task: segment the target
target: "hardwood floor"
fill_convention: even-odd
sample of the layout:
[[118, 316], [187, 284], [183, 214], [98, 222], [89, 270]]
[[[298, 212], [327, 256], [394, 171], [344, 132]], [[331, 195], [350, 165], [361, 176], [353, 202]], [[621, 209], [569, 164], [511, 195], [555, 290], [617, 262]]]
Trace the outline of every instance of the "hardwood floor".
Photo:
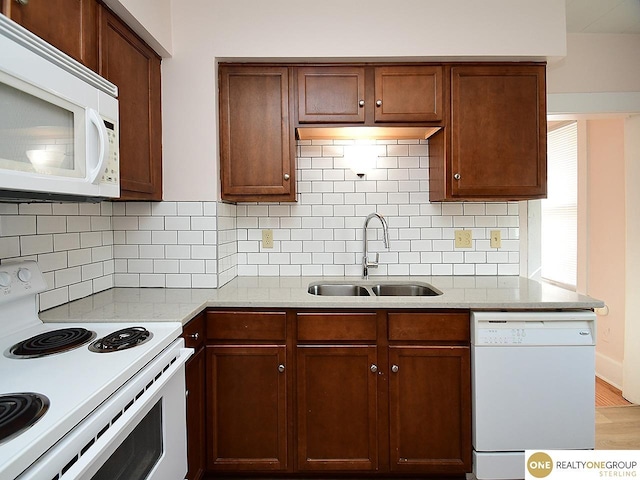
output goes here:
[[619, 406], [617, 407], [598, 407], [596, 410], [596, 449], [619, 450], [640, 450], [640, 406]]
[[616, 406], [633, 405], [622, 397], [621, 391], [598, 377], [596, 377], [596, 407]]
[[640, 406], [634, 405], [623, 398], [620, 390], [596, 377], [596, 449], [618, 450], [633, 450], [640, 449]]

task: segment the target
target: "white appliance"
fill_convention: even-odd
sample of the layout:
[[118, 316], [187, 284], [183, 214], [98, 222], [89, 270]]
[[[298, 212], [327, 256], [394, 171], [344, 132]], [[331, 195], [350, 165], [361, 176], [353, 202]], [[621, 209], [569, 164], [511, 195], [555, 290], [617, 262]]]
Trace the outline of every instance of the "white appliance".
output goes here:
[[[37, 316], [37, 293], [45, 289], [44, 279], [35, 261], [0, 265], [0, 478], [8, 480], [90, 479], [151, 480], [183, 479], [187, 471], [186, 438], [185, 363], [194, 350], [185, 348], [181, 337], [182, 324], [174, 322], [129, 323], [43, 323]], [[22, 401], [21, 394], [29, 394], [28, 399], [42, 410], [36, 420], [20, 420], [16, 431], [9, 430], [8, 412]], [[107, 343], [107, 339], [116, 339], [116, 343], [130, 339], [124, 332], [133, 325], [135, 334], [142, 334], [140, 342], [129, 348], [119, 345], [106, 353], [94, 352], [94, 346]], [[35, 352], [41, 348], [56, 350], [78, 331], [82, 336], [86, 329], [90, 338], [81, 337], [84, 342], [70, 349], [43, 356]]]
[[0, 16], [0, 196], [6, 200], [95, 200], [119, 197], [119, 137], [117, 87], [3, 15]]
[[590, 311], [508, 312], [480, 311], [471, 313], [473, 453], [474, 473], [479, 480], [502, 479], [523, 479], [525, 474], [524, 449], [593, 449], [595, 445], [595, 314]]

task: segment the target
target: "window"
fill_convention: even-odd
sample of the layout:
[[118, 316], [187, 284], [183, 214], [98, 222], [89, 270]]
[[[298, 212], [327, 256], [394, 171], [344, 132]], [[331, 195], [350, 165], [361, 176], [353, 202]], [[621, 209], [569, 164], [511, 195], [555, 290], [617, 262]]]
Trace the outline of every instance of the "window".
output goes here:
[[547, 176], [548, 198], [542, 201], [541, 241], [542, 247], [542, 278], [575, 289], [577, 280], [577, 193], [578, 189], [577, 168], [577, 122], [572, 122], [551, 126], [548, 135], [548, 169]]

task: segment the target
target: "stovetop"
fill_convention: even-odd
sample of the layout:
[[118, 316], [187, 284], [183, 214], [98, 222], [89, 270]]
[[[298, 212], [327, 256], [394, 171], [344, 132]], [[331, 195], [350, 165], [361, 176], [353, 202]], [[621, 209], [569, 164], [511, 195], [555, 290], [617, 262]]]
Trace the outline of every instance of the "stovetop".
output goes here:
[[[0, 395], [29, 392], [45, 395], [49, 400], [48, 410], [26, 430], [0, 443], [0, 478], [14, 478], [61, 438], [132, 377], [181, 334], [182, 326], [177, 322], [151, 322], [138, 325], [133, 318], [130, 323], [44, 323], [39, 320], [35, 309], [26, 300], [41, 290], [37, 277], [28, 289], [29, 295], [24, 294], [25, 282], [13, 288], [20, 293], [21, 300], [6, 303], [7, 287], [0, 286], [0, 312]], [[96, 353], [89, 349], [90, 342], [63, 352], [35, 358], [15, 358], [7, 354], [10, 348], [17, 343], [30, 337], [55, 330], [79, 327], [95, 332], [98, 340], [123, 328], [140, 325], [151, 333], [148, 340], [132, 348], [104, 353]], [[34, 264], [28, 266], [34, 277], [41, 275]], [[15, 268], [10, 274], [15, 281], [18, 277]], [[16, 320], [16, 314], [27, 315], [21, 320]], [[0, 274], [8, 268], [4, 263], [0, 268]]]

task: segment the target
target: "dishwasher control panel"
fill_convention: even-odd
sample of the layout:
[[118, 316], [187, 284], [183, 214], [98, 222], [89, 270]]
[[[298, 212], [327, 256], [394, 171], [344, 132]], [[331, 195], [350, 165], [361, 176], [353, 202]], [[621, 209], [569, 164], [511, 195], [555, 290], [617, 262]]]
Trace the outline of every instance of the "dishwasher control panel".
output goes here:
[[471, 337], [472, 344], [479, 346], [516, 346], [595, 345], [595, 315], [592, 311], [568, 312], [472, 312]]

